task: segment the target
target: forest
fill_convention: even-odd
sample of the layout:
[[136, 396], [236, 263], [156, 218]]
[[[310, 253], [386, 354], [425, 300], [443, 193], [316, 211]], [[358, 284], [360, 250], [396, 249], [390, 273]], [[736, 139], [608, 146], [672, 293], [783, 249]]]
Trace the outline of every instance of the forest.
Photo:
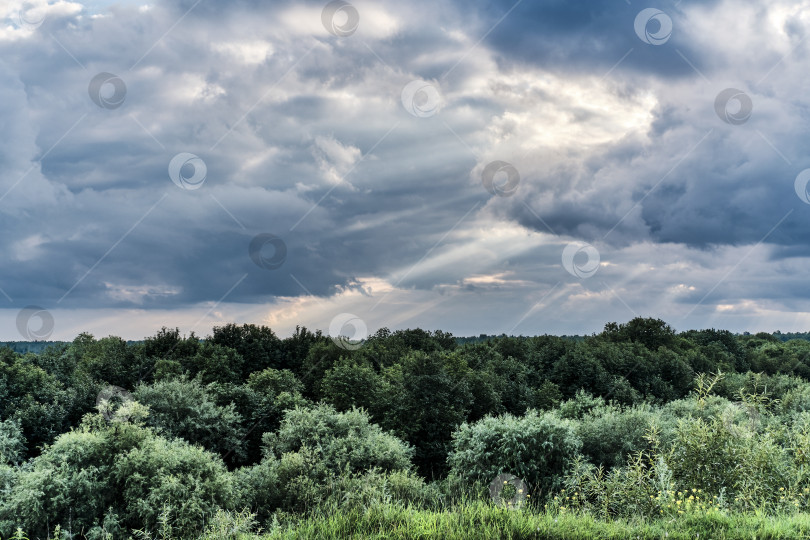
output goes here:
[[283, 340], [266, 326], [227, 324], [202, 337], [166, 327], [139, 342], [81, 334], [70, 343], [53, 343], [34, 353], [0, 347], [0, 535], [1, 539], [340, 538], [792, 538], [810, 535], [810, 342], [805, 334], [738, 334], [716, 329], [677, 331], [660, 319], [636, 318], [625, 323], [607, 323], [602, 332], [588, 336], [484, 336], [461, 339], [443, 331], [381, 329], [357, 346], [301, 327]]

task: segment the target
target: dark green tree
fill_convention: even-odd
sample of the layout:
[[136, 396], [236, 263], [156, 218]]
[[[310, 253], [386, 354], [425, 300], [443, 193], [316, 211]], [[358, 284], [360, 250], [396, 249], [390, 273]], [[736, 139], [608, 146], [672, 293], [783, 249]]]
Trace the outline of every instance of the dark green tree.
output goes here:
[[282, 342], [269, 327], [250, 324], [245, 324], [241, 326], [232, 323], [221, 327], [215, 327], [210, 341], [215, 344], [230, 348], [238, 352], [244, 360], [245, 374], [269, 368], [280, 369], [293, 367], [285, 365], [285, 359], [282, 348]]

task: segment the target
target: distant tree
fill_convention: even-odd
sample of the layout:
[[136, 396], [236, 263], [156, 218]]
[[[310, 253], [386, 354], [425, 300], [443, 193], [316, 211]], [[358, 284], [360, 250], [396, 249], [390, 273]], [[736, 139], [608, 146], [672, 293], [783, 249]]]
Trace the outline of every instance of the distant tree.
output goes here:
[[30, 363], [43, 369], [53, 376], [60, 382], [66, 385], [70, 384], [80, 359], [77, 355], [71, 353], [69, 344], [60, 344], [55, 346], [49, 347], [38, 354], [33, 354], [28, 357]]
[[299, 371], [301, 366], [308, 355], [310, 350], [315, 344], [329, 341], [328, 336], [324, 336], [320, 330], [313, 332], [309, 331], [306, 327], [296, 326], [296, 330], [290, 337], [283, 339], [281, 344], [284, 366], [296, 372]]
[[185, 371], [180, 364], [180, 359], [187, 359], [196, 355], [202, 342], [192, 331], [188, 337], [182, 336], [178, 328], [170, 329], [163, 327], [155, 336], [147, 337], [143, 343], [131, 346], [134, 355], [139, 369], [137, 381], [146, 383], [180, 374]]
[[207, 388], [219, 406], [233, 406], [242, 419], [242, 427], [244, 431], [244, 458], [240, 463], [251, 464], [257, 463], [261, 458], [261, 442], [263, 434], [277, 430], [285, 411], [298, 407], [304, 407], [312, 405], [302, 394], [303, 385], [291, 371], [268, 369], [252, 373], [245, 384], [239, 385], [218, 382], [209, 384]]
[[574, 341], [554, 336], [543, 335], [527, 339], [529, 347], [529, 353], [526, 362], [530, 367], [532, 376], [537, 377], [538, 382], [547, 379], [550, 375], [553, 367], [556, 362], [566, 354], [570, 347], [574, 346]]
[[144, 340], [142, 349], [144, 356], [152, 358], [185, 358], [195, 355], [200, 344], [200, 341], [192, 331], [188, 337], [182, 337], [178, 328], [170, 329], [164, 327], [153, 336], [148, 337]]
[[327, 372], [343, 358], [347, 358], [360, 357], [363, 353], [356, 351], [345, 350], [339, 347], [331, 341], [316, 343], [310, 348], [307, 356], [303, 361], [297, 374], [304, 385], [304, 394], [308, 397], [316, 399], [320, 398], [321, 382]]
[[526, 410], [534, 405], [534, 392], [529, 384], [530, 368], [524, 357], [523, 361], [511, 356], [505, 357], [498, 355], [491, 363], [487, 370], [495, 387], [500, 395], [500, 401], [506, 412], [517, 415], [525, 414]]
[[232, 348], [211, 342], [205, 342], [198, 349], [194, 356], [181, 359], [180, 364], [182, 369], [192, 378], [198, 376], [204, 384], [215, 382], [224, 382], [241, 383], [246, 377], [245, 361], [239, 353]]
[[96, 340], [85, 334], [79, 344], [74, 343], [80, 352], [79, 369], [86, 372], [97, 381], [103, 382], [126, 388], [133, 388], [139, 379], [141, 370], [132, 351], [123, 339], [112, 336]]
[[594, 347], [588, 342], [576, 344], [567, 351], [565, 355], [555, 362], [551, 374], [551, 380], [558, 385], [565, 398], [572, 398], [581, 389], [596, 395], [604, 395], [608, 393], [611, 377], [595, 353]]
[[699, 353], [705, 357], [706, 365], [694, 366], [696, 372], [714, 372], [718, 369], [745, 371], [751, 368], [746, 355], [746, 350], [739, 338], [727, 330], [712, 329], [692, 330], [681, 333], [681, 337], [687, 339], [692, 346], [696, 346]]
[[797, 348], [787, 346], [786, 343], [777, 341], [763, 340], [757, 348], [750, 347], [747, 351], [746, 358], [753, 371], [766, 373], [772, 375], [779, 373], [784, 374], [808, 374], [807, 366], [800, 360]]
[[657, 351], [659, 347], [671, 347], [676, 341], [676, 332], [664, 321], [659, 319], [636, 317], [625, 324], [607, 323], [601, 336], [610, 341], [618, 342], [627, 341], [640, 343], [652, 351]]
[[456, 339], [449, 333], [438, 331], [434, 332], [423, 330], [418, 328], [414, 329], [400, 330], [393, 332], [386, 328], [382, 328], [369, 338], [363, 348], [367, 357], [373, 358], [375, 363], [381, 366], [389, 366], [400, 362], [401, 358], [411, 351], [419, 351], [428, 353], [455, 349], [457, 345]]
[[230, 348], [238, 352], [245, 361], [245, 375], [250, 373], [268, 368], [280, 369], [292, 367], [285, 364], [282, 348], [282, 342], [269, 327], [250, 324], [245, 324], [241, 326], [234, 324], [228, 324], [222, 327], [215, 327], [210, 342]]
[[379, 397], [379, 392], [381, 385], [380, 377], [372, 367], [367, 363], [349, 359], [340, 361], [326, 372], [320, 383], [320, 396], [338, 410], [343, 411], [349, 410], [355, 407], [361, 407], [370, 411]]

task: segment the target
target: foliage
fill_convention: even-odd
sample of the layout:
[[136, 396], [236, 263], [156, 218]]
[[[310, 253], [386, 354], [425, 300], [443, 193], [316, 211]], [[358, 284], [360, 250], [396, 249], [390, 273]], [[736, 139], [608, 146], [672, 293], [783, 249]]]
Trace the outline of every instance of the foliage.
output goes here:
[[459, 359], [454, 353], [440, 352], [427, 353], [421, 352], [412, 352], [402, 359], [401, 370], [392, 368], [391, 382], [384, 397], [386, 405], [379, 423], [415, 447], [414, 461], [420, 474], [430, 479], [446, 474], [445, 460], [450, 446], [453, 431], [465, 421], [471, 409], [473, 398], [468, 382], [458, 372], [461, 367], [456, 365]]
[[26, 456], [36, 454], [38, 446], [51, 442], [55, 437], [68, 429], [68, 420], [72, 403], [72, 394], [52, 375], [41, 368], [30, 363], [26, 357], [21, 357], [9, 352], [4, 354], [0, 350], [0, 418], [16, 420], [27, 444]]
[[257, 465], [240, 469], [236, 473], [241, 505], [251, 508], [263, 522], [275, 508], [287, 511], [301, 511], [335, 496], [336, 489], [339, 497], [349, 496], [349, 492], [337, 489], [334, 485], [340, 485], [342, 476], [360, 475], [373, 471], [377, 474], [396, 471], [410, 473], [412, 449], [370, 421], [366, 412], [355, 409], [345, 412], [339, 412], [329, 405], [322, 404], [311, 408], [298, 407], [286, 412], [277, 432], [264, 434], [265, 458]]
[[532, 410], [522, 417], [517, 417], [507, 414], [496, 417], [487, 417], [473, 424], [464, 424], [453, 434], [453, 449], [448, 459], [452, 474], [471, 484], [488, 485], [503, 473], [515, 475], [528, 483], [530, 491], [536, 493], [546, 493], [561, 486], [565, 474], [569, 471], [574, 459], [581, 448], [582, 442], [576, 435], [573, 423], [553, 413], [538, 413]]
[[591, 463], [609, 468], [625, 464], [627, 456], [646, 448], [645, 435], [653, 424], [660, 422], [660, 416], [647, 404], [628, 407], [614, 405], [605, 405], [594, 407], [581, 417], [580, 421], [575, 424], [575, 432], [583, 442], [582, 452]]
[[228, 324], [222, 327], [215, 327], [210, 342], [219, 345], [230, 348], [236, 351], [244, 361], [244, 369], [247, 374], [265, 369], [269, 367], [276, 368], [283, 368], [287, 367], [282, 350], [282, 342], [269, 327], [246, 324], [239, 326], [235, 324]]
[[25, 439], [19, 421], [9, 419], [0, 422], [0, 465], [20, 465], [25, 454]]
[[298, 407], [286, 412], [279, 430], [274, 433], [266, 433], [263, 438], [266, 456], [279, 458], [286, 454], [297, 452], [304, 448], [309, 448], [316, 452], [318, 459], [330, 472], [339, 473], [347, 469], [355, 471], [377, 468], [384, 470], [400, 470], [409, 469], [412, 449], [395, 437], [385, 432], [377, 425], [370, 423], [367, 413], [356, 409], [342, 413], [327, 405], [320, 405], [310, 408]]
[[[343, 350], [320, 332], [300, 328], [283, 340], [266, 326], [226, 324], [204, 339], [165, 327], [140, 343], [82, 333], [71, 342], [41, 347], [0, 348], [0, 534], [11, 535], [21, 526], [31, 537], [100, 538], [248, 537], [263, 528], [273, 537], [317, 536], [316, 527], [345, 536], [490, 536], [546, 537], [677, 537], [683, 530], [709, 537], [734, 537], [734, 526], [758, 536], [793, 537], [809, 530], [797, 516], [810, 511], [810, 344], [806, 334], [736, 334], [715, 328], [678, 333], [661, 319], [636, 318], [624, 323], [607, 323], [603, 332], [590, 336], [494, 336], [463, 340], [441, 331], [380, 329], [357, 350]], [[503, 472], [524, 480], [533, 504], [511, 513], [491, 504], [490, 483]], [[103, 402], [100, 390], [113, 384], [133, 393], [118, 403]], [[496, 500], [506, 500], [516, 488], [508, 481]], [[767, 530], [757, 516], [771, 516], [773, 528]]]
[[213, 395], [196, 379], [177, 378], [169, 380], [162, 380], [149, 385], [140, 384], [132, 395], [137, 401], [149, 407], [151, 411], [146, 423], [165, 436], [181, 438], [190, 443], [199, 445], [224, 457], [233, 456], [235, 461], [244, 457], [244, 430], [241, 424], [243, 418], [236, 412], [234, 404], [222, 406], [215, 403]]
[[203, 516], [212, 514], [218, 507], [229, 508], [232, 500], [232, 482], [221, 460], [207, 451], [177, 439], [168, 440], [139, 425], [117, 422], [109, 424], [99, 415], [88, 415], [80, 427], [60, 436], [25, 468], [19, 474], [14, 486], [0, 507], [0, 534], [9, 535], [18, 525], [34, 536], [44, 537], [56, 525], [67, 531], [97, 531], [106, 526], [111, 527], [113, 521], [124, 530], [132, 528], [156, 529], [162, 506], [168, 505], [167, 518], [179, 535], [189, 534], [197, 530]]
[[365, 363], [359, 363], [348, 358], [339, 362], [326, 372], [320, 384], [320, 394], [323, 399], [342, 411], [348, 410], [354, 407], [361, 407], [368, 410], [373, 408], [377, 399], [385, 397], [379, 395], [380, 381], [379, 376], [371, 366]]

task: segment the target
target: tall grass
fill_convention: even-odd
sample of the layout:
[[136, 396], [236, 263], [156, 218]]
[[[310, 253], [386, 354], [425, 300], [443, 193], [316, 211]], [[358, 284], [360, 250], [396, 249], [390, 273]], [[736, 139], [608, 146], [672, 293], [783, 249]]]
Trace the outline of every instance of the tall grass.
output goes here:
[[382, 505], [364, 511], [358, 510], [310, 517], [294, 527], [266, 534], [262, 539], [366, 538], [371, 539], [423, 539], [432, 538], [455, 539], [548, 539], [583, 540], [596, 538], [619, 539], [693, 539], [697, 538], [720, 539], [793, 539], [810, 537], [810, 514], [797, 514], [769, 517], [753, 514], [738, 514], [688, 515], [667, 519], [630, 521], [626, 520], [602, 521], [587, 513], [514, 511], [497, 508], [485, 502], [467, 504], [447, 511], [428, 511], [393, 505]]

